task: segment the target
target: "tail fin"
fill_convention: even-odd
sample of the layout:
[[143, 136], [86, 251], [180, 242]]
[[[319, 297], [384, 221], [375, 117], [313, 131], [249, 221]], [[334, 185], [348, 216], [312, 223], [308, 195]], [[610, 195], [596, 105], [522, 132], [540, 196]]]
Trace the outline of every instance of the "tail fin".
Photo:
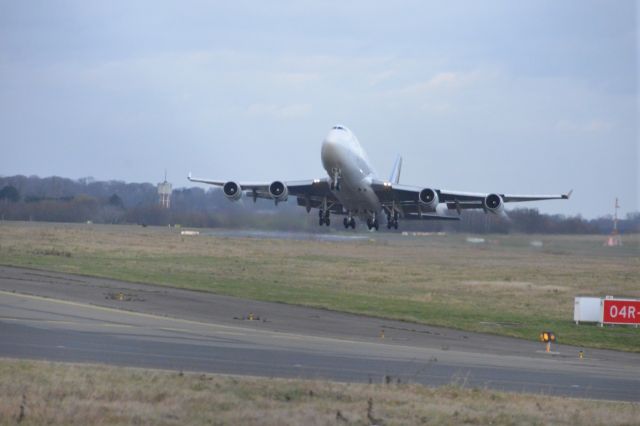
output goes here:
[[399, 155], [396, 160], [391, 173], [389, 180], [391, 183], [398, 184], [400, 179], [402, 164], [402, 157]]

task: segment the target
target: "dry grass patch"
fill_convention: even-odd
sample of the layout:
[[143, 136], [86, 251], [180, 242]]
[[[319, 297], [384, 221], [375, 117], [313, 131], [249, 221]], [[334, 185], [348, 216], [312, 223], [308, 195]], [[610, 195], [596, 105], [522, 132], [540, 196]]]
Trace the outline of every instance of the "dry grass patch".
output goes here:
[[47, 424], [85, 425], [136, 424], [171, 425], [193, 424], [294, 425], [376, 424], [395, 425], [418, 424], [491, 424], [500, 425], [523, 424], [636, 424], [640, 414], [640, 404], [585, 400], [539, 395], [505, 393], [482, 389], [466, 389], [455, 385], [433, 388], [407, 384], [375, 385], [214, 375], [92, 365], [66, 364], [35, 361], [0, 360], [0, 424], [40, 425]]

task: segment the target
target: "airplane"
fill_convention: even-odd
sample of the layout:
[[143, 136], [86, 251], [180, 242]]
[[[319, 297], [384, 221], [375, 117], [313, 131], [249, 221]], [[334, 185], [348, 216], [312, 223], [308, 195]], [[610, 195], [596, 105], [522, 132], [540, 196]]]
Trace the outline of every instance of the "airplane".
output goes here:
[[274, 200], [276, 205], [294, 196], [299, 206], [305, 207], [308, 213], [313, 209], [319, 209], [319, 226], [331, 224], [331, 214], [344, 216], [343, 227], [355, 229], [357, 217], [366, 222], [368, 229], [378, 230], [382, 215], [386, 216], [387, 229], [398, 229], [399, 220], [459, 220], [463, 209], [481, 209], [485, 212], [507, 217], [504, 207], [505, 203], [561, 199], [569, 199], [572, 192], [558, 195], [516, 195], [497, 193], [474, 193], [401, 185], [400, 180], [402, 157], [398, 157], [388, 180], [382, 180], [377, 177], [365, 151], [352, 131], [342, 125], [334, 125], [321, 144], [321, 161], [329, 177], [304, 181], [242, 182], [194, 178], [189, 172], [188, 181], [219, 186], [228, 200], [237, 201], [245, 194], [255, 201], [259, 198]]

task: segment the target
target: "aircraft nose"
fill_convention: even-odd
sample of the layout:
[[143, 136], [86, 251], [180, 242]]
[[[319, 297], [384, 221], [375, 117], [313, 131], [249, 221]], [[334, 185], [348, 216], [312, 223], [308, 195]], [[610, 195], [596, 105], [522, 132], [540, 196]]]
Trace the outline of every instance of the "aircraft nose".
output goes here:
[[334, 151], [337, 145], [337, 140], [327, 136], [324, 140], [322, 144], [322, 151], [325, 152], [330, 151]]
[[322, 144], [322, 148], [321, 150], [323, 159], [334, 158], [337, 154], [339, 150], [339, 139], [338, 135], [333, 134], [330, 132], [325, 138]]
[[339, 142], [341, 134], [340, 136], [336, 131], [333, 130], [328, 133], [323, 142], [323, 145], [327, 146], [327, 148], [335, 148], [335, 147]]
[[331, 130], [327, 135], [325, 139], [326, 142], [331, 143], [337, 143], [341, 135], [340, 135], [338, 131], [334, 130]]
[[348, 131], [345, 127], [340, 125], [336, 125], [330, 130], [324, 140], [322, 145], [322, 149], [323, 155], [334, 157], [338, 156], [340, 152], [343, 152], [344, 148], [349, 142], [349, 135]]

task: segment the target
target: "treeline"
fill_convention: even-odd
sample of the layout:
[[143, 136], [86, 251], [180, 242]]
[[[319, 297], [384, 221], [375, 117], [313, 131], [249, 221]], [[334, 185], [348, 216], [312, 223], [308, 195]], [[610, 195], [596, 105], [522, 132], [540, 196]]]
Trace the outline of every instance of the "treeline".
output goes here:
[[178, 224], [191, 227], [238, 227], [247, 226], [270, 229], [315, 230], [313, 226], [293, 203], [281, 203], [277, 209], [269, 200], [258, 200], [256, 204], [248, 200], [230, 203], [221, 192], [213, 187], [206, 191], [198, 187], [176, 189], [172, 192], [170, 210], [160, 206], [156, 186], [149, 183], [127, 183], [120, 181], [96, 181], [91, 178], [75, 180], [58, 177], [40, 178], [36, 176], [20, 176], [0, 177], [0, 220], [44, 221], [61, 222], [85, 222], [119, 224], [157, 225], [162, 226]]
[[[127, 183], [120, 181], [96, 181], [90, 178], [75, 180], [58, 177], [40, 178], [36, 176], [0, 177], [0, 220], [11, 220], [66, 222], [83, 222], [152, 225], [179, 225], [193, 227], [249, 227], [262, 229], [323, 231], [317, 224], [317, 215], [313, 212], [309, 215], [294, 202], [280, 203], [277, 207], [270, 200], [258, 200], [256, 204], [247, 199], [237, 202], [228, 202], [219, 189], [183, 188], [174, 190], [171, 197], [171, 206], [168, 210], [159, 205], [156, 185], [148, 183]], [[578, 216], [550, 215], [540, 213], [537, 209], [516, 208], [508, 212], [511, 220], [505, 220], [495, 215], [472, 211], [464, 212], [460, 222], [422, 221], [405, 221], [401, 223], [401, 229], [412, 231], [437, 231], [483, 233], [505, 233], [509, 232], [582, 234], [611, 233], [612, 222], [610, 217], [588, 220]], [[619, 221], [619, 230], [624, 233], [640, 233], [640, 213], [634, 213]], [[341, 218], [334, 218], [333, 226], [342, 227]]]

